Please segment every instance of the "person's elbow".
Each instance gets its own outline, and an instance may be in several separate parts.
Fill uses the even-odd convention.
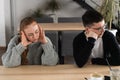
[[[80,68],[81,68],[85,65],[84,64],[76,63],[76,65]]]
[[[21,64],[17,62],[18,63],[15,63],[10,61],[2,60],[2,62],[3,66],[8,68],[15,67],[19,66]]]
[[[42,59],[42,65],[46,65],[51,66],[57,65],[57,64],[59,60],[57,55],[56,57],[49,59]]]

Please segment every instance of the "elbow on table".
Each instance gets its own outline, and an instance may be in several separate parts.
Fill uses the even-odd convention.
[[[9,68],[16,67],[20,65],[15,65],[4,63],[3,62],[3,66]]]
[[[81,68],[85,65],[84,64],[78,63],[76,63],[79,68]]]
[[[42,65],[44,65],[53,66],[58,64],[59,59],[56,57],[56,58],[48,60],[42,60]]]
[[[21,64],[16,64],[5,61],[2,62],[2,63],[4,67],[10,68],[19,66]]]

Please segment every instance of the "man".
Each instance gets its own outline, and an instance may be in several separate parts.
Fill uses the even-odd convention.
[[[85,30],[81,33],[76,36],[73,42],[73,53],[75,61],[78,66],[78,67],[82,67],[87,63],[90,61],[90,63],[95,64],[103,65],[107,65],[106,59],[107,60],[108,60],[111,66],[112,65],[119,65],[120,63],[120,49],[116,40],[113,34],[103,28],[105,28],[105,22],[103,17],[99,12],[95,11],[86,11],[84,15],[82,16],[83,24],[85,28]]]

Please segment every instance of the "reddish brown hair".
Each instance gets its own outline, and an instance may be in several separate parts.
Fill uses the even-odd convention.
[[[20,25],[20,31],[24,30],[26,27],[27,26],[34,22],[36,22],[37,23],[35,19],[32,17],[25,17],[25,18],[21,20]]]

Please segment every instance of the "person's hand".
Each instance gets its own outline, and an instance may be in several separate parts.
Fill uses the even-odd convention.
[[[32,43],[33,42],[28,41],[26,37],[24,32],[22,30],[21,33],[21,41],[22,45],[26,47],[28,45]]]
[[[40,34],[39,32],[39,41],[44,44],[47,43],[47,38],[46,40],[44,29],[43,31],[42,27],[40,27],[39,23],[38,25]]]
[[[105,31],[104,29],[98,37],[101,38],[103,35]]]
[[[86,35],[87,37],[91,37],[95,39],[99,38],[98,37],[98,34],[97,34],[91,30],[87,31],[86,30]]]

